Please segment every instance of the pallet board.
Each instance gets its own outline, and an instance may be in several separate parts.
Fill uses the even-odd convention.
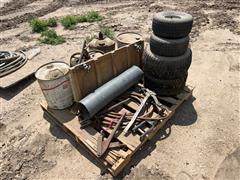
[[[97,130],[90,126],[80,130],[80,125],[78,117],[72,113],[71,109],[60,110],[56,110],[48,108],[46,102],[42,102],[41,106],[43,109],[56,124],[60,127],[78,143],[83,144],[90,153],[95,157],[97,161],[101,162],[109,171],[113,176],[117,176],[130,161],[133,157],[133,156],[147,141],[152,139],[165,124],[172,116],[175,112],[178,107],[186,100],[192,96],[193,87],[186,86],[182,92],[175,97],[159,97],[160,102],[168,107],[169,111],[168,117],[163,120],[158,122],[158,123],[149,136],[142,141],[140,141],[139,135],[130,133],[127,137],[121,132],[116,134],[115,138],[127,146],[124,150],[120,149],[113,149],[109,150],[100,158],[97,157],[97,139],[100,134]]]
[[[26,61],[28,62],[24,65],[24,66],[12,73],[1,78],[0,79],[0,87],[3,88],[7,88],[12,86],[13,85],[34,74],[35,70],[41,65],[43,64],[39,62]]]

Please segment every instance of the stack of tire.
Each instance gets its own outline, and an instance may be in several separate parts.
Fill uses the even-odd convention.
[[[178,94],[182,91],[185,86],[188,74],[188,70],[191,64],[192,58],[192,53],[190,48],[188,48],[189,42],[189,34],[191,30],[193,22],[193,19],[191,15],[183,12],[168,11],[164,11],[154,15],[152,26],[153,33],[151,34],[150,41],[150,46],[147,47],[144,54],[144,75],[145,87],[146,87],[156,92],[160,96],[174,96]]]

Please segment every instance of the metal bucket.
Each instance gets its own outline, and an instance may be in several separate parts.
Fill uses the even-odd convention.
[[[47,102],[49,107],[53,109],[63,109],[68,107],[72,105],[73,103],[73,95],[70,83],[69,76],[69,65],[66,63],[58,61],[54,61],[56,62],[51,62],[44,65],[38,68],[35,74],[36,79],[37,78],[38,82]]]
[[[134,32],[126,32],[118,34],[116,38],[117,42],[117,47],[120,48],[129,44],[135,43],[135,42],[139,41],[143,41],[143,37],[139,34]],[[143,50],[143,48],[144,44],[141,44]]]
[[[107,37],[103,37],[105,36],[100,32],[98,37],[94,39],[90,42],[89,42],[88,46],[90,50],[94,50],[94,49],[102,51],[105,53],[115,50],[115,41],[114,41],[111,39]]]

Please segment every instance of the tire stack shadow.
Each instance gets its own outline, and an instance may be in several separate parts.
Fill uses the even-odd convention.
[[[172,126],[189,126],[193,124],[197,121],[198,116],[194,106],[193,103],[196,99],[193,95],[192,97],[182,104],[177,110],[173,117],[160,129],[159,133],[155,136],[149,141],[147,141],[145,145],[132,157],[130,162],[126,167],[123,172],[118,175],[115,179],[121,179],[126,176],[130,174],[131,170],[131,168],[135,167],[140,161],[146,158],[154,151],[157,146],[156,144],[158,141],[162,141],[168,138],[171,134],[172,130],[171,131]]]

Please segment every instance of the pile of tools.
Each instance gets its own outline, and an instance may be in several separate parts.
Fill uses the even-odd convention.
[[[22,52],[18,52],[4,51],[0,51],[0,78],[5,76],[19,69],[26,64],[27,60],[26,55]]]
[[[113,137],[118,132],[124,133],[127,137],[129,133],[134,133],[139,135],[142,142],[151,132],[161,120],[166,119],[168,114],[168,109],[159,102],[157,97],[155,93],[147,89],[140,85],[138,85],[132,90],[127,92],[123,95],[116,99],[105,108],[97,114],[96,114],[94,118],[93,125],[97,130],[101,132],[101,135],[98,140],[98,156],[101,157],[105,153],[108,148],[124,147],[125,146],[118,141],[114,142]],[[110,133],[104,141],[104,137],[110,132]]]
[[[138,66],[133,66],[126,70],[116,77],[99,87],[93,92],[89,94],[78,102],[79,108],[79,121],[82,129],[92,125],[101,134],[98,138],[97,145],[97,154],[100,158],[105,153],[108,148],[123,148],[123,144],[119,141],[114,140],[114,136],[118,133],[122,133],[125,137],[132,133],[134,134],[138,134],[140,141],[144,141],[148,136],[161,121],[167,118],[169,114],[168,109],[160,103],[156,94],[139,83],[143,76],[143,72]],[[108,136],[105,140],[106,134]]]

